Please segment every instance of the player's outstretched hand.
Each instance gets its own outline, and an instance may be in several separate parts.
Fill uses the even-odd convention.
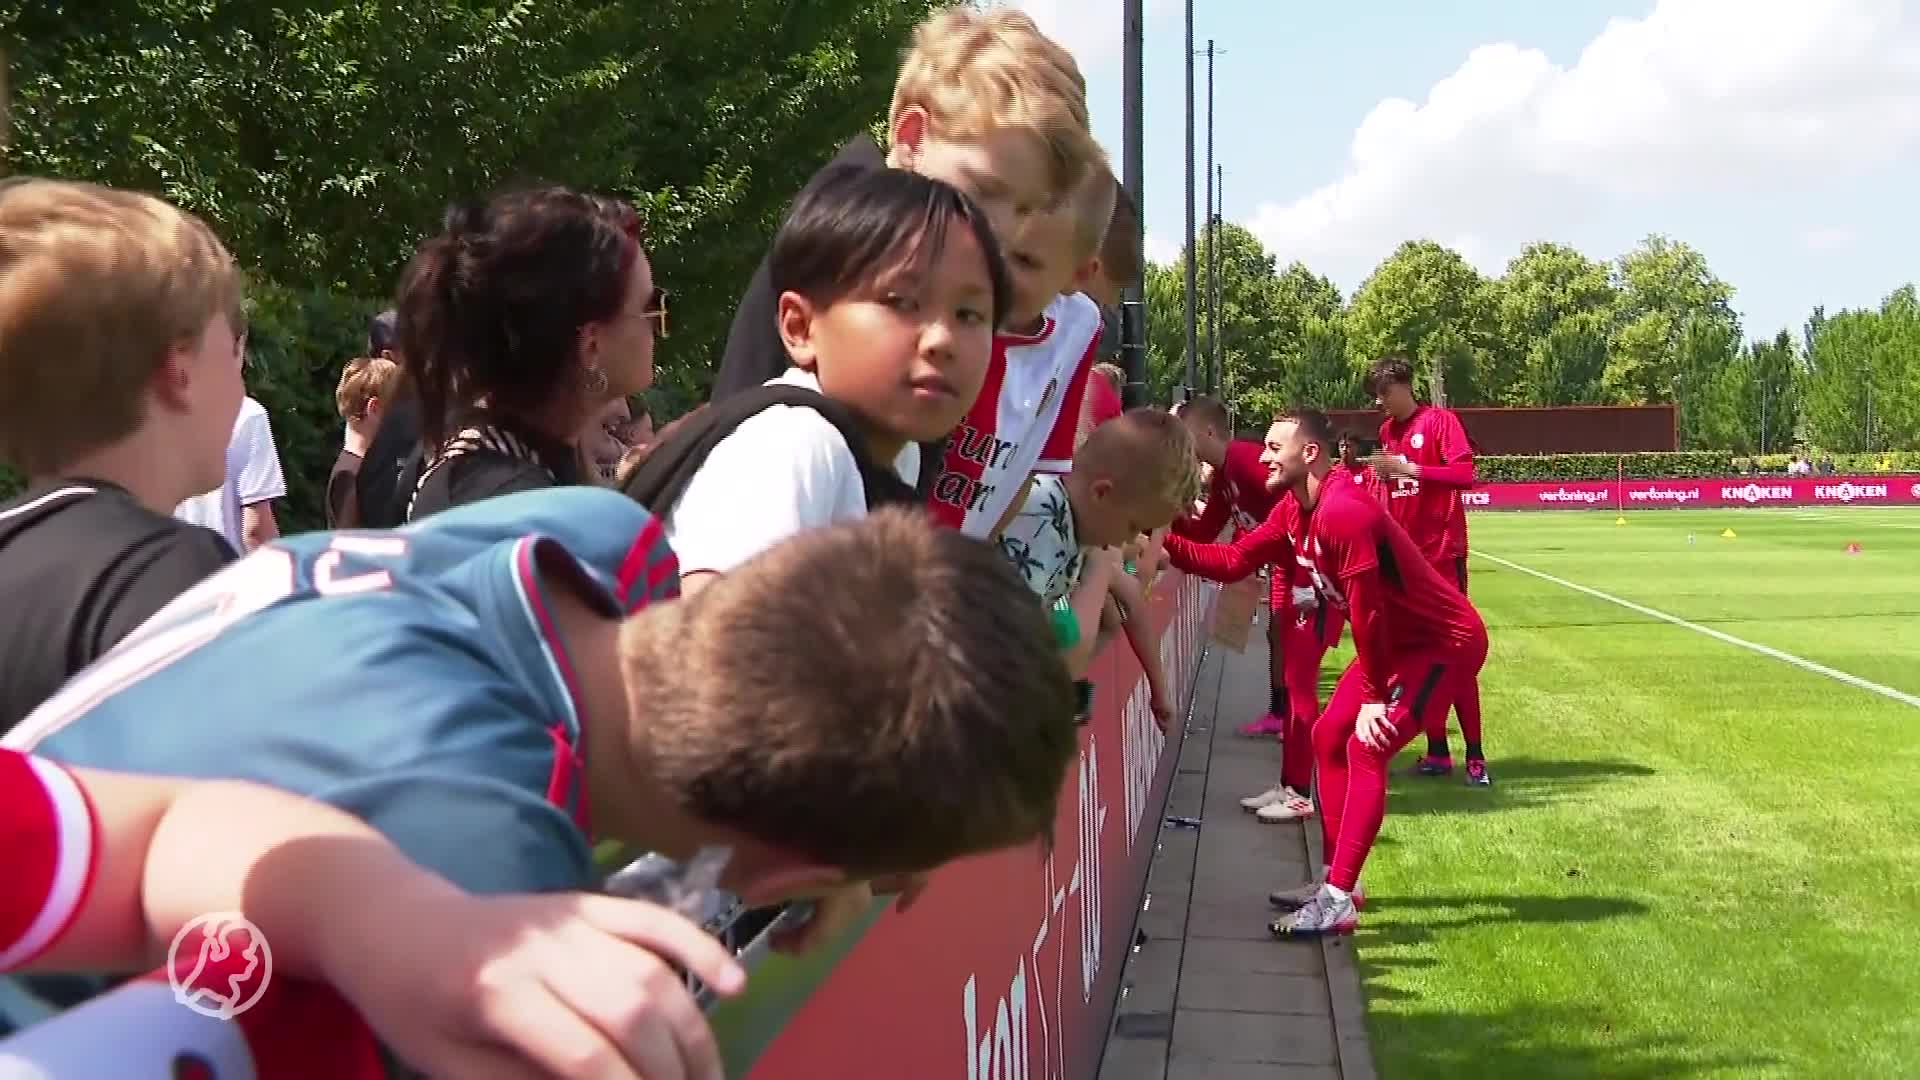
[[[674,911],[643,901],[593,895],[547,895],[479,898],[381,905],[355,921],[378,933],[354,935],[360,955],[328,958],[328,977],[402,1060],[429,1076],[490,1079],[560,1076],[603,1080],[723,1080],[724,1073],[713,1032],[676,966],[698,977],[722,997],[737,994],[745,985],[745,972],[720,942]]]

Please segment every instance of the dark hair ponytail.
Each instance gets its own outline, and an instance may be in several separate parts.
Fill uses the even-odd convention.
[[[621,308],[639,252],[639,221],[630,204],[555,187],[506,193],[487,202],[457,204],[447,211],[441,233],[421,245],[404,273],[397,300],[399,351],[408,379],[419,402],[422,434],[430,446],[443,442],[461,411],[480,410],[498,416],[529,415],[551,402],[573,376],[578,333],[584,325],[609,319]]]

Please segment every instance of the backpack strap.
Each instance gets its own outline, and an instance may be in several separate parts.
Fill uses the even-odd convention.
[[[621,489],[662,520],[668,516],[714,448],[748,419],[774,406],[803,407],[816,411],[839,432],[856,462],[869,508],[890,504],[914,504],[920,501],[912,486],[902,481],[890,463],[874,463],[866,453],[856,416],[847,406],[809,388],[783,383],[773,383],[728,397],[711,405],[649,450],[647,456],[629,474]]]
[[[559,481],[552,470],[526,440],[502,428],[480,425],[465,428],[456,433],[422,464],[406,509],[407,521],[413,520],[414,505],[429,481],[442,465],[456,458],[479,453],[491,453],[540,466],[557,485]]]

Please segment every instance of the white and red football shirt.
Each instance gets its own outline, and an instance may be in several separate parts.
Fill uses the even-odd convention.
[[[929,505],[937,521],[985,539],[1020,493],[1029,472],[1064,474],[1071,471],[1076,431],[1102,327],[1099,308],[1082,294],[1061,295],[1046,309],[1039,331],[1031,336],[998,334],[981,395],[949,439],[939,474],[930,488]]]
[[[67,770],[47,760],[14,751],[0,749],[0,863],[6,866],[5,885],[0,887],[0,972],[19,968],[47,949],[70,925],[85,900],[96,871],[99,845],[93,814],[79,784]]]

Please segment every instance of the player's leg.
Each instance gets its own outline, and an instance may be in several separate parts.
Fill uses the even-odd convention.
[[[1282,601],[1285,592],[1284,579],[1277,568],[1269,568],[1272,578],[1266,627],[1269,653],[1269,708],[1266,714],[1241,726],[1238,730],[1240,735],[1248,737],[1277,737],[1284,736],[1287,694],[1285,687],[1282,637],[1287,608]]]
[[[1326,648],[1322,644],[1327,623],[1338,618],[1324,604],[1310,611],[1295,614],[1285,622],[1283,646],[1284,678],[1287,690],[1287,728],[1284,736],[1281,778],[1283,794],[1257,810],[1262,822],[1278,823],[1311,817],[1316,811],[1311,797],[1314,765],[1312,730],[1321,712],[1318,692],[1320,665]]]
[[[1329,854],[1335,849],[1347,800],[1348,774],[1348,746],[1361,703],[1360,674],[1353,665],[1348,665],[1331,698],[1311,730],[1311,742],[1317,778],[1323,852]],[[1269,895],[1273,906],[1289,910],[1296,909],[1317,895],[1326,876],[1324,867],[1314,880],[1297,887],[1282,889]]]
[[[1457,716],[1465,748],[1466,767],[1465,774],[1466,783],[1471,786],[1489,786],[1492,779],[1487,768],[1482,739],[1479,675],[1480,665],[1475,665],[1469,670],[1463,665],[1459,684],[1455,689],[1454,711]],[[1463,595],[1467,593],[1467,557],[1461,556],[1455,562],[1456,581]]]
[[[1454,767],[1448,739],[1447,713],[1443,711],[1426,720],[1423,726],[1427,743],[1426,751],[1413,767],[1414,775],[1434,777],[1451,775]],[[1463,560],[1439,559],[1431,563],[1446,579],[1460,585],[1459,567],[1463,565]]]
[[[1388,772],[1390,760],[1421,731],[1430,711],[1446,712],[1457,678],[1452,657],[1429,657],[1398,665],[1387,715],[1389,738],[1377,748],[1362,741],[1356,733],[1349,735],[1344,756],[1345,801],[1338,829],[1328,852],[1329,865],[1322,889],[1288,918],[1277,921],[1269,928],[1277,937],[1298,938],[1350,933],[1357,924],[1359,878],[1385,818]]]

